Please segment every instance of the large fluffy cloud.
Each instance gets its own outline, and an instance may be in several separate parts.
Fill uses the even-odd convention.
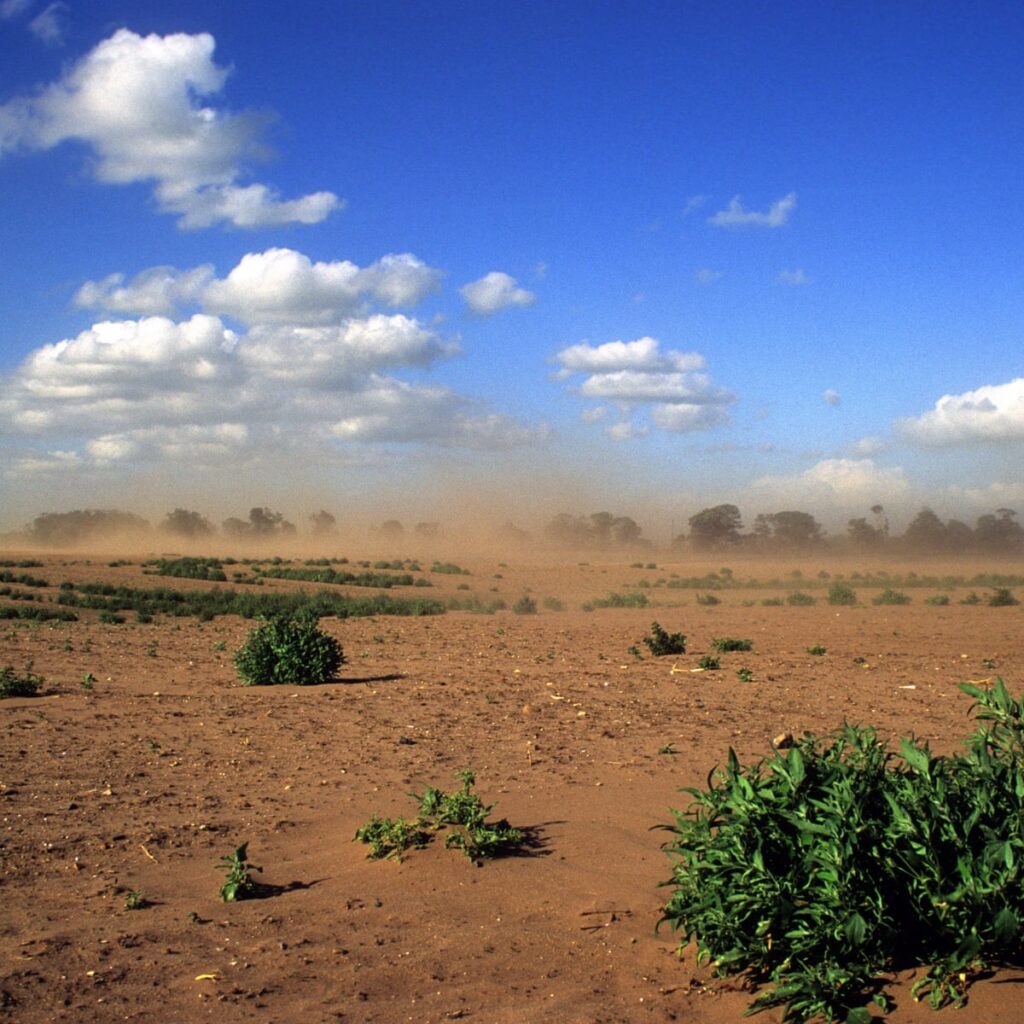
[[[474,281],[461,287],[460,292],[472,312],[481,316],[490,316],[510,306],[530,306],[536,301],[536,296],[526,289],[519,287],[515,278],[503,272],[493,271]]]
[[[632,341],[614,341],[595,346],[583,343],[564,348],[554,359],[561,366],[554,376],[564,381],[576,374],[585,374],[584,380],[573,388],[582,398],[614,402],[623,413],[621,421],[606,428],[609,438],[620,440],[647,435],[649,430],[645,424],[632,422],[634,413],[639,410],[647,411],[652,426],[669,433],[686,433],[714,428],[728,422],[728,406],[736,400],[731,392],[714,386],[704,370],[706,360],[697,353],[674,350],[662,351],[657,339],[645,337]]]
[[[72,338],[38,349],[1,382],[0,432],[33,448],[50,441],[52,452],[12,448],[7,454],[8,474],[35,475],[49,471],[171,461],[193,464],[240,463],[275,451],[305,462],[323,456],[329,460],[343,444],[393,442],[498,447],[538,440],[547,433],[495,414],[444,387],[398,377],[395,373],[423,371],[458,349],[409,316],[379,313],[325,326],[263,324],[239,336],[218,317],[200,313],[180,323],[164,317],[102,322]],[[75,438],[79,451],[69,451],[68,439]]]
[[[210,314],[233,316],[248,324],[320,325],[337,322],[340,318],[366,312],[365,304],[371,300],[388,307],[413,306],[439,287],[443,274],[409,253],[387,255],[364,269],[349,261],[314,262],[307,255],[288,248],[272,248],[262,252],[246,254],[225,278],[217,279],[209,264],[183,271],[170,267],[149,268],[127,282],[123,274],[113,274],[99,281],[87,281],[74,297],[78,306],[128,314],[167,314],[195,304]]]
[[[239,185],[238,181],[248,164],[267,155],[263,140],[267,116],[251,112],[231,113],[208,102],[222,91],[228,71],[213,60],[215,41],[209,33],[141,36],[121,28],[78,61],[58,80],[32,96],[16,98],[0,107],[0,154],[17,148],[49,149],[69,140],[85,144],[95,156],[90,165],[98,180],[116,185],[151,180],[160,209],[180,215],[180,226],[200,229],[223,221],[239,227],[319,222],[342,203],[335,194],[326,190],[285,201],[264,184]]]
[[[896,423],[897,432],[907,440],[927,446],[941,446],[980,442],[1007,442],[1024,440],[1024,378],[1017,378],[1005,384],[985,386],[957,395],[945,395],[937,401],[934,408],[917,417],[904,419]]]

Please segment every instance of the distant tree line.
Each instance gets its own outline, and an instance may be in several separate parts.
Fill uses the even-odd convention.
[[[921,509],[900,536],[892,534],[882,505],[871,506],[870,516],[849,519],[845,534],[829,537],[811,513],[793,510],[756,515],[749,532],[745,532],[739,507],[731,504],[723,504],[704,509],[689,518],[690,535],[680,535],[673,540],[675,546],[685,545],[698,551],[724,551],[738,549],[753,551],[782,551],[809,550],[826,545],[864,552],[904,552],[918,554],[996,553],[1003,554],[1024,554],[1024,531],[1014,510],[1005,507],[980,516],[973,527],[957,519],[942,520],[930,507]]]

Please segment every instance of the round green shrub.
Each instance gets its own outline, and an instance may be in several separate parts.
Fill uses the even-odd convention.
[[[259,627],[251,631],[245,643],[234,655],[234,664],[239,675],[245,685],[271,685],[275,684],[316,685],[329,681],[345,661],[341,646],[335,639],[319,629],[315,619],[279,617],[269,620]]]

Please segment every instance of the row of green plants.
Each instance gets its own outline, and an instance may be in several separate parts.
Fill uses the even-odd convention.
[[[855,572],[848,576],[836,577],[822,570],[816,577],[806,577],[799,571],[792,572],[788,581],[778,577],[761,579],[735,577],[731,570],[723,569],[700,576],[682,577],[674,574],[669,577],[656,580],[653,586],[672,589],[715,590],[784,589],[795,581],[805,588],[825,588],[837,582],[869,589],[900,588],[924,588],[941,590],[971,588],[1001,588],[1024,587],[1024,576],[1019,574],[979,573],[972,576],[954,575],[935,576],[913,573],[891,575],[884,571],[865,573]]]
[[[730,748],[726,767],[712,776],[706,789],[684,788],[692,803],[666,827],[673,835],[663,847],[673,860],[672,892],[660,921],[681,933],[680,950],[695,941],[698,957],[725,975],[744,973],[764,990],[750,1010],[784,1007],[783,1022],[805,1022],[818,1015],[855,1024],[868,1024],[870,1002],[887,1009],[882,974],[920,964],[928,969],[912,990],[935,1006],[963,1004],[970,980],[991,964],[1020,958],[1024,917],[1024,708],[999,679],[990,690],[963,683],[979,725],[960,755],[936,756],[917,739],[904,739],[896,753],[872,729],[848,724],[826,740],[808,733],[791,748],[744,767]]]
[[[329,568],[288,568],[272,567],[261,571],[263,577],[335,585],[341,585],[387,589],[397,586],[432,587],[432,583],[423,577],[415,577],[407,573],[395,574],[376,571],[359,573],[340,571]]]
[[[429,599],[396,597],[386,594],[374,594],[363,597],[326,591],[274,593],[220,589],[181,591],[165,588],[140,589],[106,584],[69,585],[58,594],[57,603],[64,606],[86,608],[110,612],[131,611],[146,615],[196,616],[205,622],[219,615],[238,615],[245,618],[305,615],[343,618],[379,615],[417,616],[443,614],[446,609],[444,602]]]

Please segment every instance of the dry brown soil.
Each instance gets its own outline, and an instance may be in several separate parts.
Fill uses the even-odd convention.
[[[659,847],[682,785],[701,785],[732,744],[744,761],[763,757],[778,732],[830,731],[845,718],[876,725],[887,738],[912,732],[950,753],[972,727],[957,682],[1003,675],[1015,693],[1024,679],[1023,609],[959,605],[967,590],[951,590],[948,608],[924,605],[930,590],[914,589],[910,606],[874,606],[866,589],[857,608],[830,608],[816,573],[854,568],[814,562],[779,591],[727,591],[717,607],[698,606],[695,591],[651,587],[649,608],[580,610],[586,600],[718,566],[659,561],[657,570],[630,569],[628,562],[505,564],[467,560],[472,576],[433,576],[428,596],[476,593],[482,598],[558,598],[566,607],[533,615],[452,613],[430,618],[323,619],[322,626],[342,642],[348,659],[336,683],[317,687],[246,688],[238,684],[231,658],[253,624],[240,619],[159,618],[152,624],[104,625],[89,611],[77,623],[0,624],[0,665],[33,666],[48,681],[42,697],[0,701],[0,1019],[21,1022],[420,1022],[611,1024],[648,1021],[739,1022],[751,996],[738,981],[717,979],[678,952],[671,931],[655,932],[671,864]],[[455,771],[474,768],[480,794],[532,838],[526,854],[477,866],[439,842],[396,863],[369,860],[352,833],[372,815],[412,814],[411,790],[452,785]],[[1022,972],[1007,967],[974,984],[967,1009],[944,1012],[960,1024],[1020,1022]],[[143,576],[139,563],[110,567],[104,558],[62,555],[29,572],[49,579],[48,598],[62,580],[187,587],[207,585]],[[267,898],[227,905],[219,899],[219,859],[244,841],[270,892]],[[689,653],[677,659],[631,656],[654,619],[689,636]],[[893,1024],[946,1019],[911,1001],[911,971],[892,980]],[[691,672],[715,636],[750,637],[753,653],[724,655],[719,672]],[[814,607],[764,607],[761,599],[801,586],[819,598]],[[736,576],[785,577],[797,564],[736,566]],[[1005,565],[960,565],[923,571],[1013,571]],[[125,898],[134,889],[152,902],[145,910],[126,910]],[[807,654],[813,643],[827,647],[824,658]]]

